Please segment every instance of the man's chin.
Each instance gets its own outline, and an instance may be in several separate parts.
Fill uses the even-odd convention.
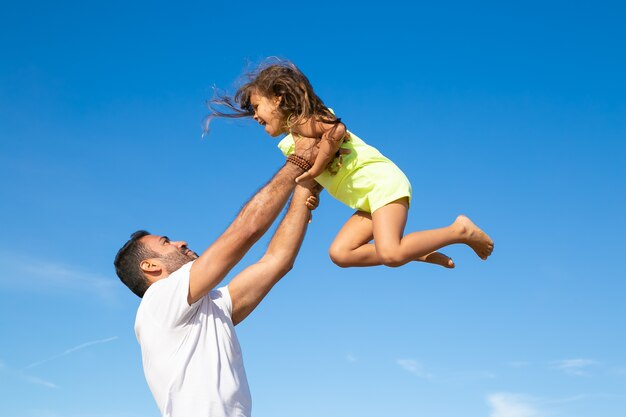
[[[189,253],[177,252],[173,253],[166,257],[162,258],[162,260],[168,272],[171,273],[179,269],[184,265],[196,259],[198,255],[193,252],[189,251]]]

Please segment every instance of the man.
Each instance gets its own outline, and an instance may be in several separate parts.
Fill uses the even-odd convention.
[[[162,415],[172,417],[249,417],[251,412],[251,400],[240,349],[234,327],[249,315],[274,285],[291,269],[305,233],[312,209],[317,205],[317,190],[313,184],[295,186],[295,179],[310,167],[314,152],[309,145],[305,158],[300,156],[292,157],[262,189],[247,203],[227,230],[200,256],[189,249],[184,241],[170,241],[167,237],[152,235],[144,231],[136,232],[118,253],[114,262],[118,276],[142,300],[137,313],[135,330],[141,349],[145,376]],[[263,258],[234,277],[226,287],[215,288],[251,247],[268,229],[294,191],[288,211],[276,231]]]

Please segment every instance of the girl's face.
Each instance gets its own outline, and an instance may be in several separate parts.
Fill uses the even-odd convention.
[[[250,103],[254,111],[253,119],[263,126],[264,126],[265,130],[270,136],[275,137],[285,132],[281,113],[278,107],[282,98],[274,96],[270,98],[253,92],[250,97]]]

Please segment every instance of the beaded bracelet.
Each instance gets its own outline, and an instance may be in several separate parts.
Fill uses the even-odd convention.
[[[289,162],[297,166],[305,171],[307,171],[311,169],[312,168],[312,164],[304,158],[294,154],[292,154],[287,158],[287,162]]]

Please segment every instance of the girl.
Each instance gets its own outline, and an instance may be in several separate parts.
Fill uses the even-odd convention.
[[[304,165],[309,169],[295,181],[299,182],[313,178],[337,199],[357,211],[345,224],[336,237],[329,250],[332,261],[340,267],[384,265],[395,267],[414,261],[434,263],[449,268],[455,267],[453,260],[436,250],[451,244],[463,243],[471,247],[482,260],[486,259],[493,250],[493,241],[467,217],[461,215],[449,226],[437,229],[415,232],[403,235],[412,192],[410,183],[402,171],[376,149],[366,144],[343,124],[315,93],[306,76],[293,64],[285,62],[262,66],[249,75],[249,81],[239,88],[233,98],[226,96],[214,98],[208,103],[212,113],[207,117],[206,128],[213,117],[251,117],[261,125],[271,137],[287,134],[277,145],[286,156],[294,153],[295,141],[312,137],[319,141],[319,152],[313,164]]]

